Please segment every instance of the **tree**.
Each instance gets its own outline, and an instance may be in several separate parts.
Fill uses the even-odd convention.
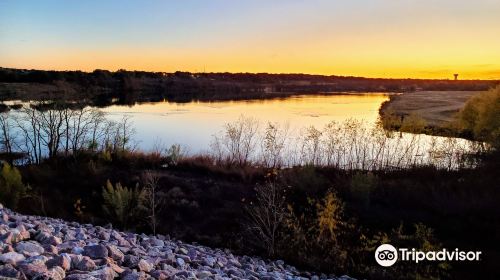
[[[270,179],[266,183],[257,185],[255,189],[256,195],[255,203],[252,203],[246,207],[246,212],[248,215],[248,230],[256,237],[266,250],[269,256],[273,257],[276,253],[280,233],[279,231],[283,224],[286,214],[285,195],[286,191],[285,187],[274,180]]]
[[[158,174],[149,171],[144,174],[143,178],[144,184],[144,193],[143,197],[142,204],[148,214],[147,221],[153,232],[153,234],[156,234],[156,230],[159,222],[158,217],[158,213],[163,209],[165,200],[161,193],[159,191],[159,178]]]
[[[18,169],[12,166],[7,163],[3,163],[1,168],[0,177],[0,201],[4,204],[9,208],[16,209],[17,206],[20,199],[26,192],[27,188],[22,182],[22,178],[20,173]]]
[[[494,89],[475,96],[468,100],[466,104],[459,114],[459,120],[461,125],[464,130],[471,132],[476,140],[487,141],[496,148],[500,148],[500,85]]]
[[[280,168],[283,164],[284,159],[283,157],[283,153],[286,147],[286,142],[288,134],[288,126],[281,128],[277,125],[269,122],[266,127],[264,133],[262,144],[263,164],[270,168]]]
[[[12,153],[13,149],[13,135],[11,134],[12,126],[11,122],[9,120],[9,116],[7,113],[4,113],[0,114],[0,134],[1,132],[0,139],[0,143],[2,146],[2,150],[7,153]]]
[[[254,119],[241,116],[236,122],[226,124],[221,136],[215,136],[212,145],[214,151],[219,162],[224,161],[230,164],[235,164],[239,166],[244,166],[250,163],[250,161],[255,151],[257,138],[258,122]]]

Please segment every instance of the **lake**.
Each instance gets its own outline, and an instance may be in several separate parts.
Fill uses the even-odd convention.
[[[304,128],[312,125],[318,128],[322,128],[332,121],[342,121],[352,118],[365,121],[369,123],[375,123],[378,118],[380,105],[389,99],[387,94],[371,94],[318,95],[296,96],[278,99],[237,101],[203,102],[192,101],[188,103],[160,102],[140,104],[132,106],[121,106],[115,105],[102,109],[111,119],[118,120],[125,116],[130,116],[136,130],[136,139],[141,149],[150,149],[160,143],[164,145],[179,144],[194,153],[207,151],[214,135],[219,133],[226,123],[234,122],[243,115],[255,119],[260,123],[260,127],[265,127],[267,121],[281,125],[288,125],[292,135]]]
[[[184,154],[210,154],[217,161],[251,161],[268,166],[288,166],[309,164],[333,166],[350,169],[364,169],[403,168],[416,165],[431,165],[447,169],[475,165],[463,159],[467,153],[481,147],[478,143],[462,139],[403,133],[388,132],[377,124],[380,106],[390,98],[386,93],[360,94],[302,95],[278,99],[258,100],[178,103],[170,102],[138,103],[132,106],[114,105],[98,109],[109,122],[100,122],[97,134],[93,133],[93,121],[79,123],[78,110],[69,119],[68,125],[64,122],[56,125],[57,120],[70,112],[53,110],[37,111],[30,110],[14,111],[7,115],[17,151],[26,152],[36,161],[50,152],[48,144],[53,144],[52,149],[56,153],[69,148],[68,144],[73,144],[73,150],[89,147],[90,143],[96,143],[98,149],[108,149],[109,145],[120,145],[121,139],[130,139],[121,135],[119,122],[127,117],[135,131],[131,143],[127,140],[127,146],[133,146],[142,151],[166,151],[171,145],[178,144]],[[87,120],[96,110],[87,109],[83,120]],[[21,103],[25,108],[37,104]],[[50,141],[59,134],[57,143]],[[31,114],[37,126],[30,122]],[[115,127],[107,133],[106,127]],[[91,141],[93,135],[97,135],[96,141]],[[37,142],[30,142],[30,139],[41,139]],[[271,123],[274,130],[269,130]],[[10,105],[17,103],[11,100]]]

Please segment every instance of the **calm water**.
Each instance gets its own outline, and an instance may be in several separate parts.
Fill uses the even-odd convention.
[[[225,124],[236,121],[240,116],[251,117],[259,121],[260,127],[264,127],[268,121],[288,126],[292,134],[312,125],[320,129],[332,121],[342,121],[353,118],[371,123],[375,122],[379,115],[378,111],[381,104],[389,98],[384,94],[356,94],[358,95],[298,96],[281,99],[244,101],[204,102],[176,103],[166,102],[139,104],[131,107],[123,106],[111,106],[103,109],[111,119],[119,120],[124,116],[130,116],[136,130],[136,139],[141,149],[150,149],[159,144],[168,146],[172,144],[181,144],[191,152],[202,152],[208,150],[214,134],[220,132]]]

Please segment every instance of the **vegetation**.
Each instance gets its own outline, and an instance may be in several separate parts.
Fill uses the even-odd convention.
[[[4,162],[2,165],[0,175],[0,202],[5,204],[5,206],[13,209],[17,209],[18,203],[27,190],[27,187],[23,184],[21,175],[18,169],[14,167],[9,164]]]
[[[500,148],[500,86],[478,95],[469,100],[459,114],[459,123],[462,129],[464,129],[468,134],[473,136],[476,140],[485,141],[498,148]]]
[[[24,108],[15,118],[11,112],[4,113],[0,138],[5,153],[22,153],[24,158],[15,160],[17,167],[4,163],[0,180],[0,202],[29,214],[40,214],[103,225],[110,223],[123,229],[166,234],[187,241],[194,241],[213,246],[229,248],[239,252],[283,259],[303,269],[374,279],[428,279],[500,277],[497,267],[500,251],[497,233],[500,212],[497,206],[500,195],[498,191],[500,154],[497,148],[456,139],[431,137],[421,142],[421,135],[409,135],[384,131],[381,126],[374,128],[354,120],[339,123],[333,122],[322,128],[311,127],[304,129],[297,142],[291,142],[287,128],[269,122],[259,134],[255,120],[242,117],[238,122],[230,124],[214,139],[213,154],[185,156],[178,145],[145,153],[134,149],[132,123],[126,119],[119,122],[108,122],[98,110],[57,108],[53,104],[42,108]],[[373,252],[378,245],[386,242],[397,246],[420,249],[459,248],[465,250],[481,250],[486,259],[478,263],[423,263],[416,266],[401,262],[388,269],[381,269],[373,260]],[[29,190],[22,182],[30,184]],[[416,128],[419,122],[412,122]]]
[[[128,229],[133,219],[137,218],[137,213],[141,202],[145,194],[136,186],[133,190],[123,186],[119,183],[116,183],[114,187],[108,179],[104,188],[103,186],[102,196],[104,200],[103,210],[110,220],[124,229]]]
[[[485,90],[499,82],[497,81],[465,80],[461,81],[410,79],[375,79],[355,77],[330,76],[301,74],[235,73],[197,73],[181,72],[169,73],[119,70],[115,72],[97,69],[92,72],[72,71],[52,71],[17,69],[0,68],[0,96],[4,99],[33,100],[59,100],[74,101],[81,104],[108,105],[113,103],[124,104],[131,104],[142,101],[151,101],[167,99],[173,101],[251,99],[289,96],[298,93],[302,94],[324,92],[399,92],[421,90]],[[4,110],[9,109],[6,105]]]

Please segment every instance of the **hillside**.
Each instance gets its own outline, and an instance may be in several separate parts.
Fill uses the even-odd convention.
[[[270,261],[248,256],[236,256],[227,250],[215,249],[170,239],[168,236],[151,236],[120,232],[112,229],[49,218],[23,215],[11,211],[0,205],[0,279],[84,279],[88,280],[99,279],[241,279],[321,279],[353,279],[346,276],[338,277],[323,275],[319,276],[306,272],[301,272],[279,260]]]

